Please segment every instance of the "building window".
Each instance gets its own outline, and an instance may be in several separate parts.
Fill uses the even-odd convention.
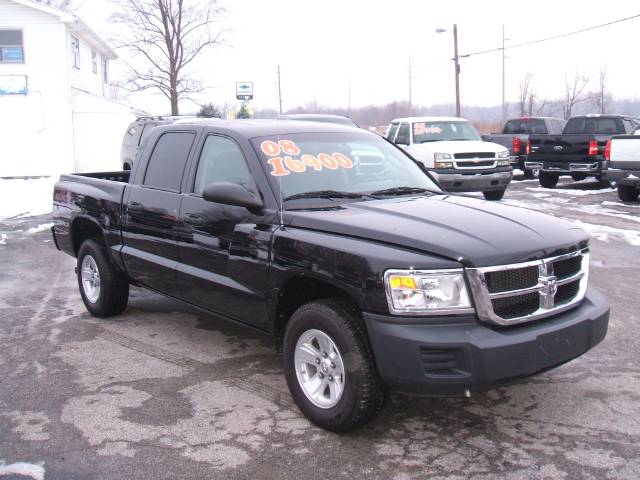
[[[106,84],[108,83],[108,60],[104,58],[102,60],[102,69],[103,79],[103,83]]]
[[[95,50],[92,49],[91,53],[92,57],[92,70],[94,74],[97,74],[98,70],[97,58],[97,54]]]
[[[71,44],[72,62],[72,66],[77,69],[80,69],[80,55],[79,40],[76,36],[71,36]]]
[[[23,36],[21,30],[0,30],[0,63],[24,63],[24,57]]]

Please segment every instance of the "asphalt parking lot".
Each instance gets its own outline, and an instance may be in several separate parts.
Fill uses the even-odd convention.
[[[640,204],[621,204],[614,189],[603,189],[593,181],[562,183],[557,190],[544,190],[534,181],[513,181],[503,201],[575,220],[592,235],[591,284],[606,293],[613,309],[606,341],[579,359],[518,384],[465,398],[419,399],[392,395],[382,415],[366,428],[342,437],[313,427],[294,407],[284,381],[279,357],[265,337],[143,290],[133,288],[129,306],[124,315],[108,320],[93,319],[84,308],[77,289],[73,258],[56,251],[46,226],[50,216],[6,220],[0,223],[0,478],[19,478],[1,466],[23,463],[24,472],[50,479],[314,478],[593,479],[640,479],[640,305],[637,282],[640,275]]]

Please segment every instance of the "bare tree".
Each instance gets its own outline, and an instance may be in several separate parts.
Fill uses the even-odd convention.
[[[606,105],[609,99],[606,90],[606,84],[607,72],[606,68],[600,70],[598,91],[594,94],[596,105],[600,114],[606,113]]]
[[[562,111],[564,119],[567,120],[571,117],[573,109],[577,103],[585,100],[584,93],[588,83],[589,79],[576,73],[572,83],[565,79],[565,95],[563,99]]]
[[[169,99],[172,114],[179,115],[179,101],[204,90],[202,83],[194,78],[188,69],[205,49],[221,44],[223,30],[219,27],[213,32],[215,24],[221,22],[224,9],[217,4],[217,0],[114,0],[120,10],[112,16],[112,20],[119,23],[126,31],[119,39],[116,46],[131,51],[133,59],[129,64],[129,77],[126,85],[131,91],[158,90]]]
[[[532,73],[526,73],[522,80],[520,84],[520,91],[519,100],[520,112],[520,116],[525,116],[527,111],[527,102],[533,94],[531,90],[531,82],[533,75]]]

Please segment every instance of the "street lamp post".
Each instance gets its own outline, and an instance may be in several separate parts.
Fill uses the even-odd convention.
[[[456,107],[456,117],[461,117],[460,90],[459,82],[460,70],[458,47],[457,28],[457,24],[454,24],[453,27],[454,51],[454,59],[453,57],[455,72],[455,85]],[[447,31],[446,29],[438,28],[435,33],[443,33]]]

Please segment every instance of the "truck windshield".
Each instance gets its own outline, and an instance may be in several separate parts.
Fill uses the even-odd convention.
[[[540,119],[522,118],[518,119],[513,119],[508,121],[505,125],[503,132],[505,134],[547,134],[548,132],[544,120]]]
[[[621,134],[625,133],[622,123],[619,119],[612,117],[576,117],[570,119],[564,129],[563,134],[600,134],[604,135],[611,134]]]
[[[480,141],[481,139],[473,126],[467,122],[455,121],[435,121],[431,122],[417,122],[413,123],[414,144],[441,141]]]
[[[368,133],[324,133],[311,133],[283,134],[255,138],[251,141],[262,162],[274,190],[285,199],[292,197],[300,198],[307,193],[318,198],[368,198],[367,194],[384,192],[397,195],[430,192],[441,193],[440,188],[402,151],[378,136]]]

